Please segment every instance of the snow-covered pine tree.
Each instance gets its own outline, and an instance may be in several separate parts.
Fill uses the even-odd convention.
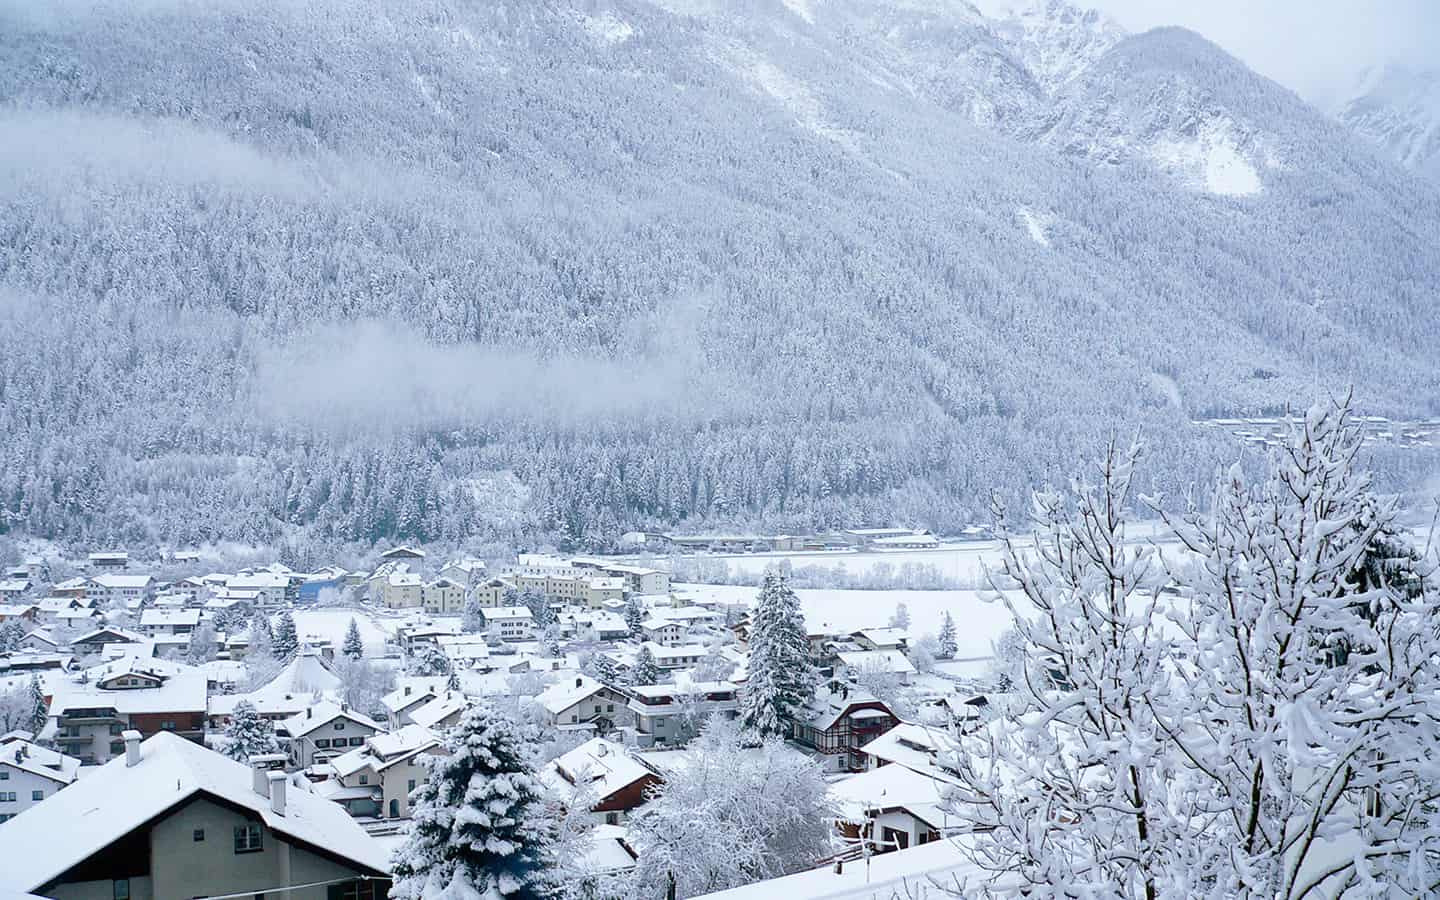
[[[290,610],[286,609],[280,613],[274,630],[273,645],[273,655],[278,659],[286,661],[294,658],[299,649],[299,641],[296,626]]]
[[[407,839],[396,854],[391,895],[399,900],[457,900],[461,898],[519,900],[540,900],[551,895],[553,830],[545,806],[544,792],[532,765],[531,752],[540,742],[539,730],[508,717],[484,701],[468,709],[444,741],[449,754],[427,757],[428,778],[414,792],[414,817]]]
[[[202,622],[190,634],[186,655],[187,662],[193,665],[199,665],[214,659],[217,651],[217,646],[215,630],[209,622]]]
[[[938,637],[938,658],[943,659],[953,659],[958,651],[957,634],[956,627],[951,613],[947,610],[944,614],[941,630]]]
[[[46,702],[43,688],[37,674],[32,673],[28,686],[29,720],[25,727],[33,734],[39,735],[46,725],[48,718],[48,706]]]
[[[452,668],[450,660],[438,646],[428,643],[424,643],[411,655],[407,668],[410,674],[420,676],[434,676],[448,674]]]
[[[620,684],[623,680],[618,666],[608,655],[602,652],[596,652],[593,658],[592,665],[592,677],[603,684],[613,686]]]
[[[749,644],[749,676],[742,697],[740,722],[747,732],[760,738],[784,733],[785,722],[814,697],[815,671],[810,659],[806,627],[798,598],[779,573],[769,572],[765,577],[751,621]]]
[[[268,616],[261,611],[256,611],[251,620],[249,645],[247,655],[261,654],[267,656],[274,656],[274,633]]]
[[[225,744],[223,751],[229,758],[246,763],[250,756],[279,752],[271,722],[263,718],[249,700],[242,700],[236,704],[229,724],[224,732]]]
[[[645,611],[636,597],[632,596],[627,599],[624,611],[624,618],[631,637],[638,638],[642,635],[642,624],[645,620]]]
[[[635,661],[628,674],[628,684],[638,686],[655,685],[660,678],[660,671],[653,653],[648,644],[642,644],[636,656]]]
[[[462,692],[462,686],[457,671],[452,667],[448,674],[446,684],[446,690],[457,693]]]
[[[908,630],[911,623],[911,618],[906,604],[902,601],[897,604],[894,612],[890,620],[890,626],[894,628]]]
[[[342,646],[342,653],[352,659],[359,659],[364,653],[363,643],[357,621],[352,616],[346,631]]]
[[[20,618],[9,618],[4,623],[0,623],[0,653],[9,653],[19,649],[20,641],[28,634]]]
[[[462,632],[468,634],[475,634],[484,632],[486,625],[483,613],[484,608],[478,596],[472,594],[468,597],[464,607],[461,624]]]

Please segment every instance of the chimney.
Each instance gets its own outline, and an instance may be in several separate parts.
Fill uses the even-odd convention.
[[[133,767],[141,761],[140,744],[142,737],[139,731],[131,729],[123,732],[122,737],[126,750],[126,767]]]
[[[404,688],[404,695],[408,696],[411,692],[411,686],[407,685]]]
[[[581,688],[583,685],[583,677],[577,677],[575,684],[575,688]]]
[[[313,708],[308,708],[307,706],[306,713],[306,718],[309,719],[313,717]]]
[[[271,808],[274,813],[282,816],[286,814],[287,784],[287,775],[282,771],[270,770],[268,774],[269,786],[269,794],[271,802]]]
[[[262,796],[269,797],[268,769],[263,755],[261,756],[251,756],[249,760],[252,771],[252,786],[255,792]]]

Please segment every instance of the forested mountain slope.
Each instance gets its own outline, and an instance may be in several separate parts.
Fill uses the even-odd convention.
[[[982,516],[992,488],[1013,499],[1115,432],[1145,431],[1161,488],[1175,490],[1236,451],[1185,426],[1192,416],[1279,409],[1353,382],[1366,409],[1406,416],[1436,412],[1440,193],[1359,146],[1344,130],[1188,32],[1118,36],[1083,16],[1042,27],[990,22],[962,2],[747,0],[581,3],[329,0],[298,4],[61,1],[0,5],[0,502],[10,528],[96,542],[506,538],[552,536],[597,546],[626,526],[778,527],[902,521],[948,529]],[[1033,40],[1057,41],[1066,59],[1035,51]]]
[[[1342,102],[1336,112],[1340,120],[1404,165],[1433,180],[1440,181],[1440,70],[1418,70],[1397,64],[1376,68],[1364,74],[1352,95]]]

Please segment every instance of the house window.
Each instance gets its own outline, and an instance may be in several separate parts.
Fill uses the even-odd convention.
[[[328,749],[330,746],[330,739],[316,739],[314,743],[317,749]]]
[[[112,893],[113,900],[130,900],[131,895],[130,890],[129,879],[118,879],[113,882]]]
[[[409,779],[407,785],[407,791],[412,792],[416,789],[417,783],[416,779]]]
[[[610,703],[606,705],[606,713],[614,713],[614,703]]]
[[[123,742],[116,741],[112,741],[109,748],[112,755],[118,755],[124,752]]]
[[[9,780],[10,774],[8,770],[0,770],[0,781]]]
[[[109,734],[113,736],[118,736],[122,734],[124,726],[118,723],[114,723],[109,726]]]
[[[363,737],[353,737],[349,739],[349,746],[356,747],[361,746],[364,742]]]
[[[0,792],[0,802],[15,802],[17,798],[17,794],[14,792]]]
[[[606,825],[619,825],[619,816],[618,812],[607,812],[605,816]]]
[[[204,829],[195,829],[192,834],[192,840],[195,842],[203,842],[205,838],[205,833]]]
[[[33,790],[32,793],[32,801],[40,801],[44,799],[44,794],[43,790]]]
[[[345,726],[343,722],[336,722],[334,725],[334,731],[343,731]]]
[[[362,785],[368,785],[369,781],[368,780],[368,775],[361,775],[358,782]]]
[[[372,880],[368,881],[354,881],[341,884],[333,884],[326,887],[326,900],[387,900],[389,885],[383,881]]]
[[[261,826],[257,823],[251,823],[244,825],[236,826],[234,830],[234,852],[237,854],[253,852],[257,852],[263,849]]]
[[[161,730],[172,731],[176,730],[176,723],[172,720],[161,721]]]

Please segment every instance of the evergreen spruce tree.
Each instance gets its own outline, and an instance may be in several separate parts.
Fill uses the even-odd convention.
[[[299,649],[299,641],[295,623],[291,613],[288,609],[281,612],[274,630],[273,647],[273,653],[276,658],[287,661],[294,658]]]
[[[242,700],[235,706],[230,723],[225,732],[226,744],[223,751],[229,758],[246,763],[251,755],[279,752],[272,723],[262,717],[248,700]]]
[[[537,730],[503,715],[488,703],[481,703],[467,710],[445,741],[449,754],[427,757],[428,778],[415,790],[413,822],[408,837],[396,855],[392,896],[398,900],[428,900],[432,898],[504,898],[508,900],[538,900],[552,893],[554,831],[548,819],[542,786],[536,776],[530,754],[541,738]]]
[[[637,686],[656,685],[660,675],[660,671],[649,645],[641,645],[634,664],[629,673],[629,684]]]
[[[939,658],[944,659],[953,659],[958,651],[956,628],[951,613],[947,610],[944,615],[938,640]]]
[[[248,653],[269,656],[274,656],[274,634],[268,616],[258,610],[252,618],[250,630],[250,640]]]
[[[604,653],[595,653],[592,664],[592,676],[598,681],[609,686],[615,686],[622,681],[619,669],[614,660]]]
[[[809,656],[806,626],[797,597],[780,574],[772,572],[766,575],[751,622],[749,648],[749,677],[742,697],[741,726],[755,736],[764,737],[783,734],[785,722],[814,697],[815,675]]]
[[[11,618],[0,625],[0,653],[8,653],[19,649],[20,642],[27,634],[26,629],[19,618]]]
[[[27,728],[32,734],[39,735],[48,720],[48,706],[46,702],[43,689],[37,674],[32,673],[28,688],[28,696],[30,716]]]
[[[456,670],[452,667],[448,675],[446,685],[446,690],[453,692],[460,693],[462,689],[461,683]]]
[[[627,600],[624,612],[624,619],[632,638],[639,638],[643,632],[641,626],[645,619],[645,614],[644,610],[636,597],[632,596]]]
[[[420,676],[435,676],[449,674],[452,668],[449,657],[436,645],[427,643],[421,645],[411,656],[407,667],[410,674]]]
[[[363,655],[363,643],[357,621],[352,617],[349,623],[342,646],[342,653],[352,659],[360,659]]]
[[[470,595],[467,600],[464,608],[461,625],[463,632],[467,634],[479,633],[485,631],[485,621],[482,606],[478,596]]]

